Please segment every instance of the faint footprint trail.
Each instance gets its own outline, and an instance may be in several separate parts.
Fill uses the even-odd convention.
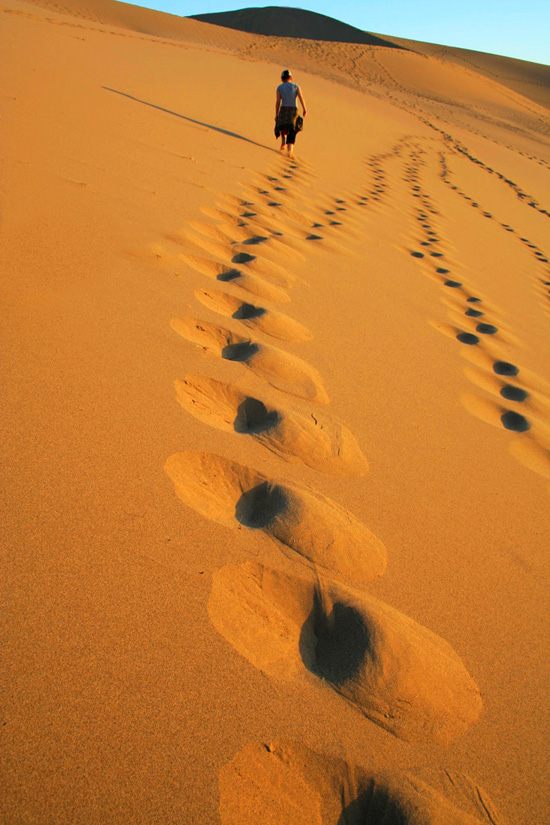
[[[502,325],[472,287],[453,277],[451,266],[446,262],[442,236],[435,226],[435,216],[442,217],[421,183],[421,169],[427,162],[428,153],[418,144],[410,153],[405,169],[405,180],[409,183],[411,196],[420,202],[414,209],[415,237],[410,255],[418,260],[426,275],[438,282],[449,295],[445,302],[449,307],[452,324],[433,323],[437,329],[455,339],[470,351],[468,358],[478,366],[477,370],[467,370],[466,375],[476,386],[493,396],[493,400],[485,397],[467,396],[462,399],[464,406],[473,414],[487,423],[519,436],[509,444],[509,450],[520,463],[546,478],[550,478],[550,413],[549,388],[544,381],[526,370],[507,361],[502,343],[513,344],[514,340],[502,329]],[[438,151],[438,158],[442,179],[459,195],[471,199],[450,183],[444,158]],[[494,217],[482,210],[478,202],[472,200],[472,204],[484,219]],[[473,350],[480,352],[478,356],[472,355]],[[508,379],[499,381],[496,376]],[[418,237],[416,226],[421,230]]]
[[[534,287],[537,295],[540,299],[546,314],[550,316],[550,261],[547,254],[527,238],[518,234],[509,224],[498,219],[491,213],[484,210],[480,203],[472,198],[457,185],[452,183],[452,176],[446,160],[445,153],[440,152],[441,177],[445,184],[450,187],[452,191],[470,203],[473,208],[479,209],[483,217],[497,222],[503,230],[513,235],[532,255],[539,271],[534,277]]]

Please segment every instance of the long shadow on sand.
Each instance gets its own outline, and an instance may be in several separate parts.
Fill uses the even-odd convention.
[[[237,133],[226,130],[211,124],[200,121],[175,112],[147,101],[142,100],[130,94],[108,87],[102,86],[101,88],[105,90],[122,96],[134,101],[187,121],[194,124],[216,131],[224,135],[236,138],[249,143],[253,145],[273,151],[273,148],[256,142],[248,138]]]

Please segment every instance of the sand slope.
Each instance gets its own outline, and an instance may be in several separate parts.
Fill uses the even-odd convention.
[[[55,6],[14,0],[3,7],[0,31],[2,197],[0,231],[4,305],[3,504],[3,823],[354,822],[367,815],[407,823],[546,822],[550,815],[545,775],[548,737],[548,573],[550,465],[550,185],[548,110],[506,80],[432,54],[360,44],[257,35],[99,0]],[[307,98],[309,115],[292,162],[278,154],[273,132],[274,90],[284,65],[292,66]],[[516,77],[540,77],[540,68],[517,65]],[[247,89],[248,105],[235,105],[235,89]]]

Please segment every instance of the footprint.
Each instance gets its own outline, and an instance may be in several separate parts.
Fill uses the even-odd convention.
[[[319,403],[328,403],[328,397],[322,385],[321,378],[315,369],[297,357],[270,346],[256,343],[223,327],[196,319],[176,319],[171,320],[171,327],[182,337],[227,360],[241,362],[255,373],[261,376],[278,389],[295,396]]]
[[[196,289],[195,297],[205,306],[213,311],[225,316],[234,318],[249,328],[258,330],[277,339],[293,342],[300,342],[312,339],[312,335],[306,327],[284,314],[245,302],[234,296],[219,290]]]
[[[466,367],[464,372],[472,383],[497,397],[499,396],[504,399],[518,403],[524,403],[533,400],[529,392],[521,387],[500,378],[493,372],[489,372],[485,369],[479,367]]]
[[[462,396],[462,401],[467,410],[482,420],[494,426],[521,433],[527,432],[531,428],[531,424],[527,418],[518,412],[502,407],[498,404],[487,399],[468,394]]]
[[[241,525],[251,530],[261,531],[277,543],[281,550],[295,560],[315,569],[320,568],[337,577],[363,582],[382,575],[386,566],[386,550],[382,543],[351,513],[327,498],[298,485],[270,480],[259,472],[216,455],[203,452],[185,452],[171,456],[164,467],[174,483],[177,495],[190,507],[210,519],[234,529]]]
[[[287,287],[294,283],[295,277],[276,263],[279,258],[276,251],[266,254],[266,250],[262,249],[262,255],[261,260],[255,255],[250,252],[251,247],[241,243],[235,243],[221,242],[188,232],[184,232],[179,240],[181,244],[188,244],[212,255],[227,263],[236,264],[247,263],[253,269],[268,277],[276,284]]]
[[[238,566],[227,566],[214,573],[208,608],[210,619],[220,634],[257,668],[277,679],[311,681],[311,674],[339,694],[367,718],[406,741],[423,740],[431,736],[445,743],[464,732],[480,715],[482,703],[478,688],[454,650],[441,638],[391,607],[364,593],[333,582],[300,578],[268,568],[255,561]]]
[[[207,276],[223,282],[230,282],[253,295],[275,303],[290,303],[290,298],[286,291],[275,285],[267,282],[250,271],[233,266],[227,266],[221,263],[200,257],[180,253],[179,258],[196,271]]]
[[[221,825],[353,825],[502,825],[502,821],[492,801],[484,790],[465,775],[437,768],[426,768],[413,771],[374,771],[338,758],[320,754],[300,743],[276,740],[267,744],[253,743],[246,746],[228,763],[221,768],[219,778]]]
[[[306,417],[296,412],[268,406],[260,400],[247,395],[234,386],[198,375],[191,375],[175,382],[177,398],[181,406],[196,418],[219,429],[249,435],[270,450],[292,463],[302,463],[315,469],[332,475],[348,477],[361,477],[368,471],[368,464],[351,432],[346,428],[325,416],[313,415]]]
[[[265,259],[265,255],[260,259],[247,251],[236,252],[237,247],[235,245],[230,248],[230,263],[238,265],[243,265],[248,269],[265,277],[278,286],[288,288],[292,286],[296,279],[295,276],[273,261]]]

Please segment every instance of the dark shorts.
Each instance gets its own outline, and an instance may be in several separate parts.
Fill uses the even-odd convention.
[[[285,138],[286,143],[294,144],[296,136],[295,123],[297,112],[297,107],[286,107],[282,106],[279,111],[277,119],[277,123],[279,131]]]

